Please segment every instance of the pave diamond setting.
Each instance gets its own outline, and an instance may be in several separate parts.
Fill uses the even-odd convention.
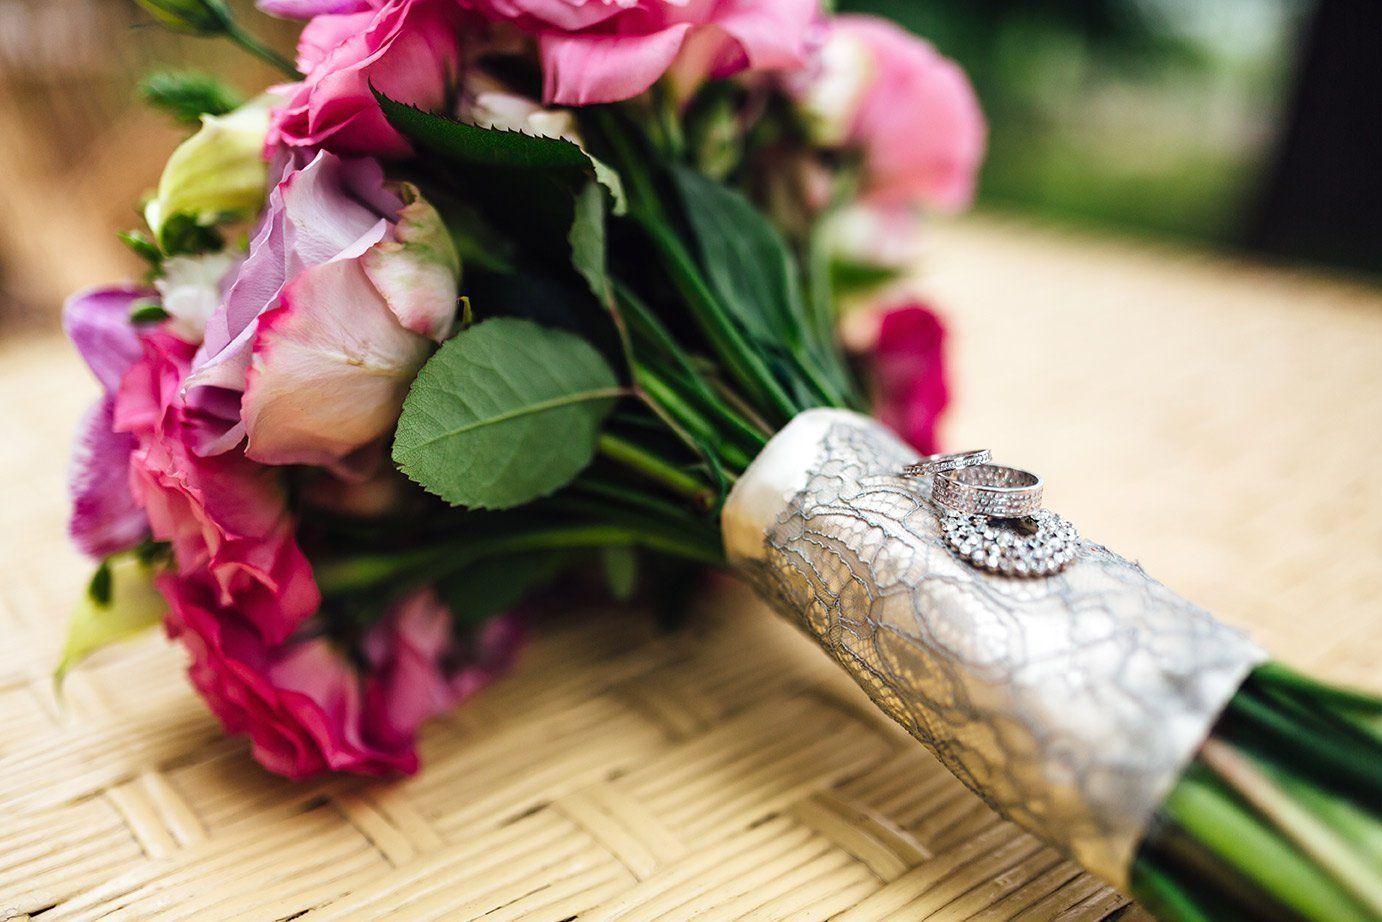
[[[1081,542],[1075,527],[1057,514],[1046,510],[1039,510],[1024,518],[998,518],[949,512],[941,517],[942,533],[949,549],[972,566],[1011,577],[1039,577],[1052,575],[1065,568],[1079,553]]]
[[[931,492],[931,500],[951,511],[966,514],[1003,518],[1022,518],[1040,510],[1043,491],[1041,478],[1029,472],[1002,465],[987,463],[935,474]]]

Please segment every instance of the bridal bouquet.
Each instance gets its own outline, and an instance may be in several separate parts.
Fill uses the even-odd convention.
[[[216,0],[140,0],[169,27],[231,40],[284,70],[285,82],[245,101],[206,75],[158,74],[143,85],[147,98],[196,129],[172,155],[128,243],[150,266],[144,282],[77,294],[66,307],[66,327],[104,391],[82,424],[72,474],[74,541],[100,563],[74,620],[62,671],[99,646],[158,623],[190,653],[190,679],[229,732],[246,735],[264,767],[295,778],[323,771],[414,772],[417,727],[502,674],[520,644],[523,600],[551,583],[601,572],[615,595],[627,594],[644,561],[733,568],[851,672],[876,701],[994,807],[1173,919],[1378,918],[1382,702],[1303,679],[1037,505],[954,512],[956,497],[1029,489],[992,480],[1022,471],[934,455],[906,477],[902,467],[934,449],[934,423],[946,400],[937,318],[903,296],[922,215],[967,204],[985,139],[982,118],[963,73],[924,42],[877,18],[831,15],[811,0],[259,0],[264,13],[304,20],[294,64],[281,59]],[[842,335],[841,301],[871,302]]]

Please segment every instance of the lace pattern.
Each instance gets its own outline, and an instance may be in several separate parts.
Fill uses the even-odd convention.
[[[1131,860],[1153,814],[1245,675],[1264,655],[1256,645],[1149,577],[1138,565],[1086,540],[1071,567],[1051,578],[1017,579],[983,573],[954,557],[943,544],[937,510],[929,500],[930,480],[895,476],[914,454],[878,424],[861,416],[842,423],[837,412],[814,450],[783,467],[781,455],[761,471],[756,461],[736,488],[758,477],[805,484],[770,521],[755,522],[764,538],[758,554],[735,554],[738,567],[777,611],[800,626],[853,675],[870,697],[998,812],[1047,840],[1114,884],[1125,885]],[[724,513],[742,529],[750,511],[732,495]]]

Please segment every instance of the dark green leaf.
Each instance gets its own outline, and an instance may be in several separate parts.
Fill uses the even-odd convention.
[[[721,302],[727,307],[752,339],[781,348],[795,348],[801,342],[807,320],[796,262],[780,232],[743,195],[688,168],[678,167],[671,170],[697,243],[706,277]]]
[[[130,322],[137,325],[142,324],[157,323],[167,319],[171,315],[154,299],[143,299],[133,305],[129,315]]]
[[[193,255],[222,249],[223,240],[214,228],[200,224],[193,216],[185,214],[175,214],[168,218],[160,232],[163,251],[167,256],[184,255]]]
[[[88,585],[88,595],[91,601],[98,606],[104,607],[109,606],[111,600],[112,584],[112,575],[109,561],[103,561],[94,573]]]
[[[591,345],[577,336],[517,319],[497,318],[474,325],[447,342],[424,367],[412,386],[398,426],[393,451],[394,460],[409,477],[452,504],[478,508],[507,508],[550,494],[573,479],[593,458],[601,424],[622,391],[609,365]]]
[[[593,175],[590,158],[575,144],[566,140],[535,136],[513,131],[480,127],[394,101],[376,91],[381,109],[391,125],[415,144],[451,161],[489,167],[563,173],[573,176]]]
[[[242,97],[212,75],[192,71],[178,72],[161,71],[149,74],[139,83],[139,93],[144,102],[167,113],[175,122],[192,127],[198,126],[202,115],[224,115],[243,103]]]
[[[417,146],[452,164],[483,170],[536,174],[545,183],[554,181],[574,192],[582,188],[586,179],[594,178],[605,187],[614,201],[616,213],[623,213],[624,195],[619,177],[611,168],[590,156],[570,140],[532,135],[516,131],[480,127],[394,101],[376,91],[375,95],[385,116],[392,126]],[[533,182],[529,195],[541,195],[544,191],[539,183]]]

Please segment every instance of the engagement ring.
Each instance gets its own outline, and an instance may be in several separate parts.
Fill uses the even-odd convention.
[[[940,453],[928,455],[911,464],[905,466],[902,471],[902,476],[919,477],[951,471],[988,463],[991,459],[991,454],[988,449],[953,453]]]
[[[1043,487],[1041,478],[1029,472],[996,464],[982,464],[936,474],[930,496],[933,501],[949,510],[966,514],[1002,518],[1019,518],[1036,512],[1041,506]]]

